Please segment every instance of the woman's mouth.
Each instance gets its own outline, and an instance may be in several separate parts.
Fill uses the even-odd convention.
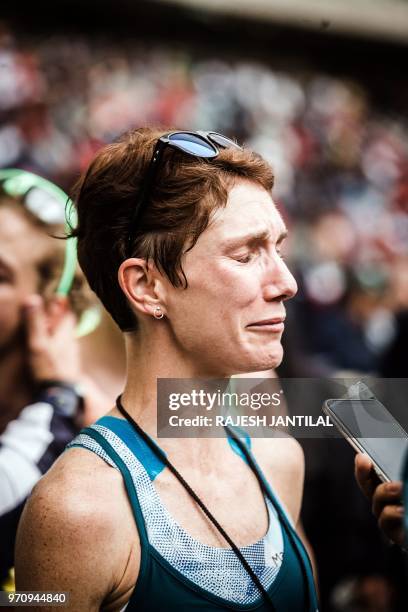
[[[284,323],[285,317],[274,317],[276,318],[267,319],[256,322],[248,325],[247,328],[256,331],[266,331],[278,333],[283,332],[284,328]]]

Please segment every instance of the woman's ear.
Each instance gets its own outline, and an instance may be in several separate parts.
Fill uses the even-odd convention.
[[[129,304],[132,309],[139,313],[151,316],[154,312],[154,308],[160,305],[163,312],[163,304],[161,303],[157,294],[157,283],[154,275],[146,260],[139,258],[129,258],[122,263],[118,271],[118,282],[127,299]]]

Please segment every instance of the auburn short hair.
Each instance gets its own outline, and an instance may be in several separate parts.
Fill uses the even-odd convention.
[[[175,287],[188,287],[187,279],[182,268],[182,255],[194,246],[200,235],[206,228],[214,211],[226,205],[229,191],[239,179],[250,180],[271,192],[274,181],[273,170],[264,159],[249,149],[240,150],[235,148],[222,149],[216,158],[207,160],[189,155],[167,146],[150,190],[147,203],[140,215],[130,243],[131,256],[151,260]],[[123,332],[137,330],[137,321],[118,282],[118,268],[129,255],[129,233],[132,217],[156,142],[162,136],[169,132],[155,128],[142,128],[127,132],[116,141],[101,148],[97,153],[86,172],[82,175],[73,190],[72,199],[77,209],[78,224],[71,234],[78,237],[78,260],[90,286]]]

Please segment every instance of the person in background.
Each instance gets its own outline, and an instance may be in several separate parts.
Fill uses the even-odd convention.
[[[26,500],[36,482],[48,469],[82,427],[86,418],[84,411],[84,400],[77,382],[81,379],[78,343],[75,338],[76,319],[65,297],[55,298],[52,308],[53,320],[51,324],[47,315],[43,299],[37,294],[26,299],[22,308],[26,334],[26,358],[34,388],[29,402],[14,419],[9,422],[0,436],[0,582],[4,582],[14,562],[14,545],[18,522]]]
[[[55,185],[33,174],[19,170],[0,170],[0,542],[0,583],[4,581],[13,562],[15,536],[19,519],[26,499],[34,485],[52,464],[83,425],[94,421],[101,413],[107,398],[89,377],[83,377],[79,343],[75,336],[80,322],[84,323],[83,314],[93,303],[85,280],[78,270],[72,241],[57,240],[54,235],[63,236],[66,197]]]

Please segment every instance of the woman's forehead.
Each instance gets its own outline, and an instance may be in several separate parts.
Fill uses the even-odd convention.
[[[56,240],[47,235],[44,231],[36,227],[26,219],[24,215],[19,213],[17,208],[0,205],[0,254],[3,260],[7,261],[8,265],[16,269],[23,267],[34,267],[37,261],[47,253]]]
[[[213,220],[208,229],[208,237],[214,240],[231,241],[238,239],[249,233],[258,235],[267,234],[274,238],[280,236],[286,229],[280,214],[275,205],[270,194],[259,185],[243,181],[231,189],[226,206],[217,210],[213,216]]]

